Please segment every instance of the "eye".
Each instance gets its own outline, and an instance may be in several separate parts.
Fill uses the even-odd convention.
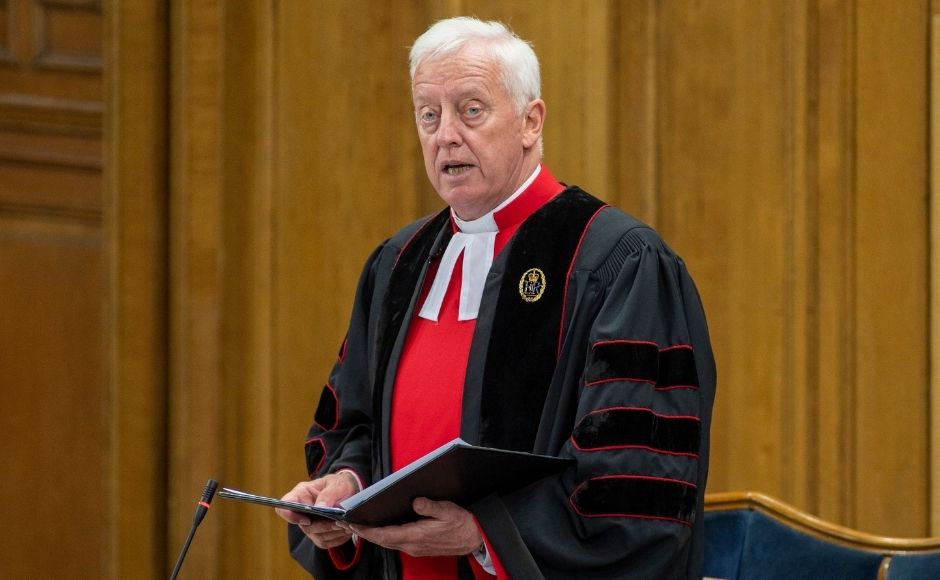
[[[434,110],[426,109],[419,112],[419,119],[421,123],[426,124],[432,124],[437,121],[437,114]]]
[[[476,105],[472,105],[466,108],[466,114],[470,117],[475,117],[481,114],[483,111],[482,107]]]

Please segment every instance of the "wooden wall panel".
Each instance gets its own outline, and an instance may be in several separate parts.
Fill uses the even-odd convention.
[[[931,535],[940,535],[940,371],[940,340],[935,340],[940,334],[940,178],[940,149],[937,145],[940,141],[940,2],[932,0],[929,33],[930,56],[929,83],[930,149],[929,153],[930,191],[929,199],[930,215],[930,293],[930,366],[931,370],[930,393],[930,437],[928,443],[930,452]]]
[[[105,221],[108,273],[107,309],[108,427],[108,536],[106,577],[151,580],[168,577],[167,493],[168,273],[168,194],[167,9],[163,0],[136,0],[132,2],[109,1],[105,6],[106,67],[107,91],[105,183]]]
[[[927,299],[928,277],[927,137],[928,3],[923,0],[897,6],[865,1],[856,8],[855,188],[855,254],[857,291],[854,316],[857,332],[855,413],[853,418],[856,492],[849,522],[862,529],[907,536],[926,533],[928,522],[928,356]]]
[[[8,499],[0,509],[0,517],[6,523],[0,532],[0,553],[4,575],[11,577],[34,577],[101,576],[102,568],[101,554],[105,537],[105,497],[103,486],[106,436],[102,404],[105,385],[102,352],[104,323],[100,300],[104,287],[104,267],[99,227],[68,223],[57,224],[45,219],[4,215],[0,219],[0,334],[0,461],[7,469],[1,488]],[[61,519],[63,512],[81,522],[82,532],[67,542],[61,542],[61,531],[47,523]],[[49,546],[58,543],[57,558],[49,558]],[[38,503],[26,498],[43,498]]]
[[[788,49],[785,5],[774,3],[727,2],[718,7],[703,2],[685,6],[669,2],[659,11],[656,43],[660,50],[657,99],[657,227],[686,260],[699,285],[708,315],[719,371],[719,391],[715,415],[710,490],[728,481],[750,488],[759,487],[778,497],[788,495],[787,471],[777,443],[792,431],[784,407],[789,401],[787,394],[787,263],[791,246],[787,219],[790,120],[786,84],[791,73],[784,58]]]
[[[8,473],[0,487],[8,499],[0,509],[0,517],[6,524],[0,540],[0,558],[4,574],[13,577],[102,577],[107,536],[106,481],[108,435],[106,418],[105,315],[104,304],[107,264],[102,226],[102,148],[101,3],[81,2],[82,18],[56,30],[54,35],[35,17],[54,4],[49,2],[6,1],[0,7],[0,224],[0,459]],[[92,67],[51,66],[45,56],[69,53],[71,46],[98,65]],[[61,529],[48,525],[68,513],[83,529],[63,543]],[[48,547],[58,545],[57,557],[50,559]]]

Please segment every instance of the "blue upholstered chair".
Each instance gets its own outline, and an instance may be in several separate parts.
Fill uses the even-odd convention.
[[[920,554],[899,554],[892,557],[887,565],[885,580],[915,580],[940,578],[940,552]]]
[[[913,580],[940,579],[940,538],[910,540],[875,536],[859,532],[823,521],[767,496],[755,493],[723,493],[707,495],[705,516],[706,548],[704,573],[705,577],[735,580],[819,580]]]

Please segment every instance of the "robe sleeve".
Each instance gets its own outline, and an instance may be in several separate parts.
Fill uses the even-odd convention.
[[[368,346],[370,339],[370,318],[377,267],[384,248],[384,243],[369,258],[359,280],[348,330],[326,384],[323,389],[304,444],[308,475],[311,479],[342,470],[352,470],[362,485],[369,486],[372,473],[371,462],[372,405],[368,358]],[[296,526],[288,525],[290,551],[295,560],[317,578],[339,578],[349,576],[360,558],[364,542],[350,543],[328,552],[318,549]]]
[[[472,507],[498,560],[510,578],[696,578],[701,562],[703,525],[701,512],[707,468],[708,432],[715,385],[715,370],[705,319],[697,291],[683,263],[648,227],[629,230],[590,276],[589,289],[577,301],[566,337],[576,337],[580,344],[563,346],[559,374],[578,378],[578,384],[567,385],[572,411],[563,431],[570,434],[558,454],[576,460],[575,466],[562,474],[503,497],[491,496]]]

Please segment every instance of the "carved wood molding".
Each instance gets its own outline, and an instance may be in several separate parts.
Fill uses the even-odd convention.
[[[34,27],[33,32],[35,51],[32,63],[36,68],[61,70],[84,73],[101,73],[103,69],[103,60],[101,52],[71,50],[56,46],[52,28],[52,19],[57,15],[82,13],[86,16],[91,16],[100,20],[102,15],[101,0],[38,0],[35,4]]]
[[[0,128],[8,128],[38,132],[48,132],[65,135],[96,137],[100,138],[102,133],[103,104],[98,101],[83,101],[12,93],[0,94]]]
[[[83,225],[98,228],[102,226],[103,214],[101,208],[95,208],[64,206],[44,204],[35,204],[0,201],[0,218],[22,221],[40,222],[57,224],[66,223]]]

